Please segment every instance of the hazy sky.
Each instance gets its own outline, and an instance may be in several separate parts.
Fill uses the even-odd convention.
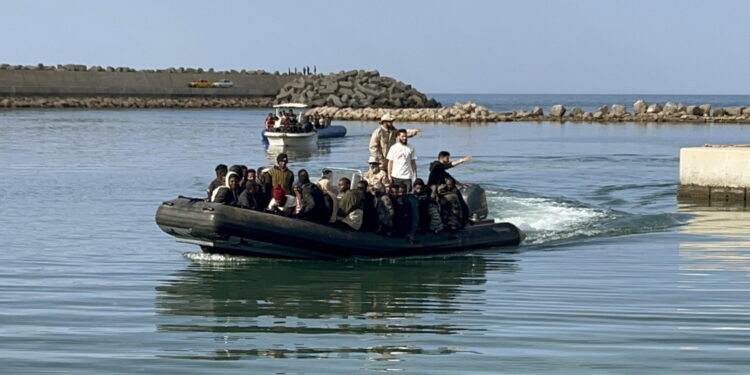
[[[311,1],[96,1],[0,0],[2,45],[1,62],[14,64],[67,63],[155,68],[177,66],[225,69],[259,69],[286,71],[287,67],[317,65],[318,72],[373,68],[429,93],[616,93],[639,94],[750,94],[750,1],[635,1],[596,0],[564,1]]]

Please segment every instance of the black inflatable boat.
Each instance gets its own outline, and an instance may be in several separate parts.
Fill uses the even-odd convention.
[[[512,224],[489,221],[479,221],[459,231],[418,235],[418,243],[412,244],[403,238],[391,237],[368,232],[359,232],[282,216],[188,198],[180,197],[162,203],[156,212],[156,223],[165,232],[175,237],[178,241],[199,245],[204,252],[264,257],[310,259],[371,258],[425,255],[493,247],[518,246],[525,234]]]

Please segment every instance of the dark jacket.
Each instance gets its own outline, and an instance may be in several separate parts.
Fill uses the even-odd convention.
[[[446,171],[454,166],[450,163],[442,163],[438,161],[433,161],[429,167],[430,172],[427,184],[427,186],[439,185],[444,183],[446,177],[453,177]]]
[[[322,190],[315,184],[309,182],[302,184],[302,208],[297,218],[322,223],[326,223],[330,217],[330,215],[326,216],[326,206]]]
[[[222,187],[218,191],[214,200],[213,201],[215,202],[233,206],[239,206],[240,190],[241,189],[237,188],[231,189],[227,187]]]
[[[214,190],[218,187],[224,185],[224,181],[218,177],[217,177],[210,183],[207,189],[207,197],[210,199],[212,196]]]
[[[365,192],[363,198],[363,203],[362,207],[363,211],[363,221],[362,225],[361,230],[366,231],[373,231],[377,229],[378,223],[378,213],[376,209],[375,198],[371,193]]]

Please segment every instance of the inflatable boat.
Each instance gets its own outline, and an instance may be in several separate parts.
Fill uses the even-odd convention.
[[[156,223],[165,232],[175,237],[178,241],[199,245],[204,252],[263,257],[307,259],[380,258],[427,255],[499,247],[518,246],[524,238],[524,233],[511,223],[497,223],[486,219],[488,212],[484,190],[476,184],[462,188],[462,194],[467,204],[472,221],[459,231],[444,231],[438,234],[418,234],[416,243],[411,243],[401,237],[392,237],[370,232],[354,231],[344,227],[316,223],[274,214],[209,202],[199,199],[181,197],[161,203],[156,214]],[[352,173],[353,178],[358,178],[358,173]]]

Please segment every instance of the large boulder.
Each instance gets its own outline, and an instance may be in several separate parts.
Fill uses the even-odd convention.
[[[543,110],[541,107],[537,106],[532,110],[531,115],[536,117],[540,117],[544,115]]]
[[[563,105],[559,104],[555,105],[553,105],[550,110],[550,116],[555,117],[561,117],[565,114],[566,110],[566,109]]]
[[[650,113],[657,114],[662,112],[663,108],[659,103],[654,103],[650,105],[649,105],[647,109],[646,113]]]
[[[644,100],[640,99],[633,104],[634,114],[638,115],[643,114],[645,114],[648,108],[647,104]]]
[[[726,115],[727,113],[724,108],[719,107],[719,108],[714,109],[713,113],[713,117],[721,117]]]
[[[712,105],[710,104],[703,104],[698,107],[702,110],[704,116],[710,116],[711,112]]]
[[[583,116],[584,112],[580,107],[573,107],[570,112],[569,115],[570,117],[579,118]]]
[[[628,114],[625,106],[617,104],[613,105],[612,105],[611,109],[610,114],[613,117],[623,117]]]
[[[742,113],[743,107],[726,107],[724,109],[727,115],[732,116],[738,116],[742,115]]]

